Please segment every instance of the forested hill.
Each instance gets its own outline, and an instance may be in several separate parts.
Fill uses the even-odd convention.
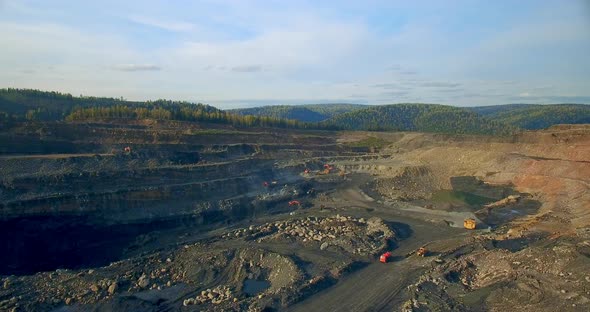
[[[472,111],[491,119],[525,129],[533,130],[540,129],[544,129],[557,124],[577,124],[590,123],[590,105],[580,104],[549,104],[545,105],[525,104],[511,104],[505,105],[478,107],[467,108]]]
[[[468,110],[456,107],[432,104],[412,104],[399,104],[379,106],[374,106],[338,115],[324,122],[324,124],[352,130],[380,130],[413,131],[468,134],[510,134],[518,129],[502,123],[488,119]]]
[[[129,101],[122,99],[102,97],[92,97],[84,96],[76,97],[69,94],[54,92],[50,92],[28,89],[0,89],[0,112],[10,116],[16,119],[41,120],[49,121],[52,120],[61,120],[74,111],[84,108],[98,107],[105,108],[117,106],[124,106],[134,108],[144,108],[148,109],[159,108],[175,111],[179,111],[183,109],[200,110],[207,113],[220,112],[220,110],[212,106],[201,104],[194,104],[186,102],[165,100],[147,101],[143,102]]]
[[[239,114],[294,119],[302,121],[313,122],[321,121],[322,124],[347,129],[393,130],[428,131],[462,133],[484,133],[490,131],[494,133],[502,133],[511,132],[517,128],[532,130],[547,128],[556,124],[567,124],[590,123],[590,105],[580,104],[513,104],[462,108],[449,106],[430,104],[400,104],[376,106],[352,104],[317,104],[313,105],[286,106],[287,105],[230,110]]]
[[[479,106],[473,107],[464,107],[465,109],[470,110],[480,115],[488,117],[492,117],[497,114],[508,111],[516,111],[523,108],[535,106],[540,106],[537,104],[506,104],[502,105]]]
[[[80,121],[112,119],[144,119],[175,120],[224,124],[242,127],[318,128],[322,125],[305,123],[300,121],[274,118],[266,116],[243,116],[227,112],[208,105],[176,101],[162,100],[139,102],[127,101],[123,99],[96,97],[75,97],[69,94],[25,89],[0,89],[0,124],[5,125],[23,121]]]
[[[569,124],[590,123],[590,105],[578,104],[558,104],[550,105],[516,104],[493,106],[460,108],[452,106],[413,103],[376,106],[352,104],[320,104],[293,106],[272,106],[224,111],[208,105],[177,101],[162,100],[138,102],[125,100],[121,98],[91,97],[83,96],[77,97],[67,94],[26,89],[0,89],[0,127],[23,121],[45,121],[114,119],[118,118],[137,119],[164,119],[228,124],[241,127],[250,127],[254,126],[300,128],[401,131],[414,131],[469,134],[506,134],[523,129],[544,129],[556,124]]]
[[[242,115],[267,116],[286,119],[293,119],[305,122],[316,122],[326,120],[340,114],[365,108],[367,107],[366,105],[356,104],[309,104],[305,105],[277,105],[249,108],[228,110],[231,112]]]

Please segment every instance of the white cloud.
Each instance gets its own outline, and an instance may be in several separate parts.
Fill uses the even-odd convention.
[[[130,80],[124,75],[112,74],[112,64],[151,64],[150,60],[144,59],[150,55],[140,53],[129,47],[125,40],[115,35],[106,35],[99,33],[91,33],[63,25],[52,23],[27,24],[23,23],[0,22],[0,45],[3,49],[0,55],[0,85],[4,87],[14,87],[61,91],[70,93],[103,96],[124,96],[130,98],[147,98],[158,97],[159,90],[145,88],[141,90],[143,85],[150,83],[150,78],[142,77],[137,80]],[[31,74],[30,70],[36,71]]]
[[[158,66],[153,64],[120,64],[118,65],[113,66],[113,69],[120,71],[126,71],[130,72],[141,71],[158,71],[162,68]]]
[[[304,67],[315,66],[329,67],[347,59],[357,51],[362,49],[362,43],[368,34],[366,29],[360,25],[341,23],[334,23],[312,19],[302,24],[287,28],[270,29],[253,37],[235,40],[215,41],[188,41],[178,47],[162,52],[171,54],[174,61],[182,60],[181,64],[194,64],[201,67],[213,64],[234,67],[250,66],[256,64],[265,67],[271,66],[275,69],[292,70],[298,70]]]
[[[462,84],[458,83],[438,82],[423,82],[418,85],[422,87],[439,88],[455,88],[460,86]]]
[[[49,16],[39,7],[27,8],[23,1],[17,13],[27,17],[20,21],[16,18],[0,22],[0,69],[0,85],[30,87],[96,95],[121,96],[132,99],[169,98],[218,103],[251,99],[264,103],[264,99],[312,102],[346,98],[351,93],[371,103],[389,103],[392,95],[429,103],[445,94],[456,104],[491,104],[504,102],[525,89],[537,96],[545,93],[570,95],[584,94],[588,79],[565,79],[570,73],[567,66],[555,65],[543,75],[530,74],[531,69],[522,64],[529,62],[544,70],[551,67],[535,58],[552,54],[536,47],[555,46],[583,40],[589,33],[580,21],[571,23],[566,19],[553,19],[530,18],[509,27],[488,29],[478,40],[464,41],[461,33],[452,33],[442,20],[450,15],[442,11],[441,20],[434,21],[424,16],[409,19],[389,33],[379,33],[362,15],[343,18],[331,10],[322,11],[315,8],[315,3],[288,2],[273,3],[230,0],[187,4],[182,12],[163,4],[138,7],[134,16],[107,15],[98,12],[89,19],[89,24],[79,22],[80,15],[72,14],[75,10],[56,5],[57,12]],[[156,74],[136,75],[131,80],[127,74],[112,71],[156,71],[165,68]],[[145,37],[136,36],[137,25],[129,25],[129,20],[136,24],[152,27]],[[580,58],[566,60],[579,71],[589,64]],[[122,29],[115,32],[101,27],[105,20]],[[375,8],[354,3],[341,3],[369,11]],[[553,85],[552,91],[532,89],[538,85]],[[13,16],[10,6],[4,14]],[[175,33],[156,32],[157,28]]]
[[[116,36],[83,32],[77,29],[54,23],[24,24],[5,22],[0,22],[0,32],[4,35],[0,36],[0,45],[3,51],[0,57],[0,62],[7,61],[8,68],[21,64],[29,65],[41,60],[46,65],[53,65],[57,64],[66,65],[95,64],[106,59],[121,60],[111,63],[125,63],[121,61],[132,57],[139,57],[139,55],[128,47],[123,39]]]
[[[134,16],[129,16],[129,20],[133,22],[147,26],[158,28],[170,31],[180,32],[184,32],[191,31],[196,29],[196,25],[191,23],[179,21],[170,21],[142,16]]]
[[[263,70],[263,67],[259,65],[245,65],[241,66],[236,66],[231,69],[234,72],[258,72]]]

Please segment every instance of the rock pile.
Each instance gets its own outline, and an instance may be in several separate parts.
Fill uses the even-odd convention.
[[[363,254],[370,253],[382,247],[386,240],[394,237],[394,232],[378,218],[372,218],[368,220],[346,216],[337,215],[329,218],[309,217],[302,219],[279,221],[264,224],[259,226],[251,226],[248,228],[239,229],[221,236],[226,239],[239,238],[244,238],[249,240],[256,239],[260,242],[265,240],[286,239],[293,239],[306,244],[318,243],[323,251],[331,245],[339,246],[356,254]]]
[[[203,290],[199,295],[194,298],[188,298],[183,301],[183,305],[186,306],[197,304],[207,304],[205,303],[219,304],[230,301],[236,302],[238,300],[233,295],[231,289],[227,286],[217,286],[216,288],[212,289]]]

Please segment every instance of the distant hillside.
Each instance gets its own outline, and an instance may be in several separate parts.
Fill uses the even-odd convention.
[[[466,134],[507,134],[516,131],[517,129],[495,121],[489,120],[471,111],[456,107],[431,104],[416,104],[412,103],[378,106],[374,106],[338,115],[324,122],[324,124],[350,130],[382,130],[415,131]]]
[[[132,101],[121,99],[101,97],[88,97],[84,96],[76,97],[69,94],[28,89],[0,89],[0,114],[11,116],[16,119],[41,120],[49,121],[52,120],[61,120],[74,111],[83,108],[124,106],[138,108],[164,108],[175,112],[179,112],[183,109],[187,110],[200,110],[208,113],[217,112],[222,112],[218,109],[208,105],[176,101],[161,100],[140,102]]]
[[[368,107],[366,105],[354,104],[308,104],[306,105],[278,105],[229,110],[229,112],[235,113],[241,115],[266,116],[276,118],[293,119],[305,122],[317,122],[326,120],[340,114]]]
[[[79,121],[125,119],[140,119],[173,120],[223,124],[241,127],[315,128],[321,127],[317,124],[304,123],[296,120],[281,119],[264,116],[243,116],[223,111],[208,105],[176,101],[162,100],[139,102],[126,101],[122,99],[95,97],[75,97],[69,94],[26,89],[0,89],[0,128],[23,121]]]
[[[510,104],[508,105],[503,105],[479,107],[473,107],[469,109],[481,115],[491,119],[525,129],[533,130],[540,129],[544,129],[557,124],[577,124],[590,123],[590,105],[580,104],[549,104],[545,105],[531,104]]]
[[[177,101],[161,100],[140,102],[114,98],[81,96],[77,97],[67,94],[26,89],[0,89],[0,127],[8,127],[12,124],[27,120],[48,121],[114,119],[118,118],[137,119],[164,119],[226,124],[241,127],[268,127],[330,129],[412,131],[469,134],[506,134],[522,129],[543,129],[558,124],[575,124],[590,123],[590,105],[578,104],[554,104],[550,105],[518,104],[463,108],[432,104],[402,104],[375,106],[352,104],[316,104],[293,106],[271,106],[223,111],[208,105]]]
[[[493,116],[499,113],[503,112],[516,110],[534,106],[538,106],[538,104],[507,104],[503,105],[480,106],[476,107],[464,107],[467,109],[477,113],[483,116]]]

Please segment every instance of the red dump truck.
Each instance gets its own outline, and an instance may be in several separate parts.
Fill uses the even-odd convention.
[[[380,257],[380,262],[385,263],[389,262],[390,258],[392,257],[392,253],[391,252],[387,252],[383,254]]]

